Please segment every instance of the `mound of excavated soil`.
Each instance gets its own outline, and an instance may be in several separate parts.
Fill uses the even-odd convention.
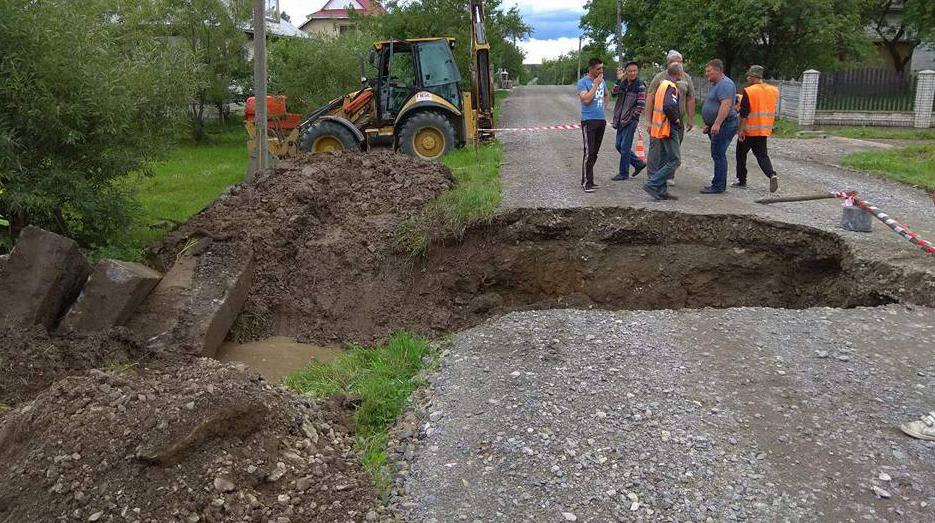
[[[157,369],[131,367],[120,371],[95,371],[59,381],[34,399],[0,416],[0,521],[124,521],[155,522],[244,521],[287,522],[363,520],[376,499],[369,477],[359,464],[341,407],[320,407],[268,383],[241,367],[199,358],[186,365]]]
[[[5,328],[0,329],[0,402],[12,405],[34,396],[58,379],[93,368],[124,364],[144,357],[137,340],[126,330],[120,328],[84,337],[75,335],[59,336],[50,336],[44,327],[38,326],[31,329]]]
[[[385,260],[394,256],[394,240],[400,223],[416,214],[455,183],[450,171],[442,165],[388,152],[370,153],[340,153],[307,157],[282,163],[276,172],[253,184],[242,184],[167,237],[158,253],[164,264],[170,265],[190,237],[221,238],[251,242],[255,257],[256,271],[249,297],[234,332],[234,337],[243,342],[278,334],[295,335],[292,323],[310,324],[309,331],[321,330],[314,326],[327,321],[333,306],[329,301],[349,286],[372,283],[371,291],[377,296],[385,292],[371,275],[380,272]],[[332,336],[312,336],[316,339],[347,340],[370,328],[352,329]],[[382,321],[377,318],[363,322]]]

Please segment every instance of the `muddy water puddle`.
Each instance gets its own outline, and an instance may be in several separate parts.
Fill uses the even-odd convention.
[[[313,361],[327,362],[332,360],[344,352],[340,347],[325,347],[296,342],[293,338],[280,336],[254,342],[242,344],[226,341],[220,348],[216,358],[224,362],[239,362],[258,372],[267,380],[273,383],[279,383],[286,376],[296,371],[300,370]]]

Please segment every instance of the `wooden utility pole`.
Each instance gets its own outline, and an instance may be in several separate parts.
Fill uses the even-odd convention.
[[[578,56],[577,75],[576,82],[581,79],[582,75],[581,73],[582,45],[582,41],[583,37],[579,36]]]
[[[615,0],[616,6],[616,48],[618,59],[618,66],[622,66],[624,62],[623,61],[622,34],[622,19],[621,6],[622,0]]]
[[[255,152],[256,156],[254,166],[250,176],[251,180],[265,173],[268,166],[268,138],[267,89],[266,52],[266,8],[267,0],[255,0],[254,7],[254,93],[256,104],[255,108],[256,144]]]

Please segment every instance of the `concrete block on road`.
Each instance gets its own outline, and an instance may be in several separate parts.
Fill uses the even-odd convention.
[[[197,356],[213,357],[242,309],[253,280],[254,262],[252,250],[247,246],[233,243],[215,242],[204,248],[197,247],[189,251],[201,254],[182,256],[145,300],[126,326],[143,338],[149,350],[188,352]]]
[[[114,260],[104,260],[97,265],[76,302],[67,313],[60,326],[60,330],[87,333],[99,331],[115,326],[124,324],[163,277],[160,273],[141,264]]]
[[[0,294],[3,298],[3,309],[0,313],[0,325],[11,326],[28,326],[40,324],[48,328],[53,328],[65,310],[77,298],[91,271],[91,267],[76,243],[70,239],[29,225],[23,230],[0,276]]]

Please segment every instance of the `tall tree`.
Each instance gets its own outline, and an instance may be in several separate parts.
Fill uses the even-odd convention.
[[[903,73],[911,61],[914,50],[924,43],[935,43],[935,1],[929,0],[867,0],[864,5],[863,15],[868,25],[889,57],[889,61],[897,72]]]
[[[823,2],[808,0],[623,0],[623,19],[626,29],[623,39],[625,52],[629,57],[649,63],[663,63],[667,49],[677,49],[684,54],[692,67],[698,68],[710,58],[721,58],[734,75],[751,63],[761,63],[775,75],[796,76],[807,67],[830,68],[864,55],[868,48],[860,16],[860,0],[830,0]],[[614,0],[589,0],[580,24],[592,41],[606,42],[614,32],[615,14]]]
[[[192,136],[196,141],[204,140],[205,107],[216,106],[223,115],[222,107],[237,96],[237,85],[243,82],[251,72],[244,58],[244,45],[247,40],[245,29],[251,27],[251,0],[117,0],[122,3],[125,23],[146,31],[151,38],[168,39],[187,50],[190,59],[178,66],[187,68],[195,81],[191,86],[193,93],[189,106],[189,114]]]

